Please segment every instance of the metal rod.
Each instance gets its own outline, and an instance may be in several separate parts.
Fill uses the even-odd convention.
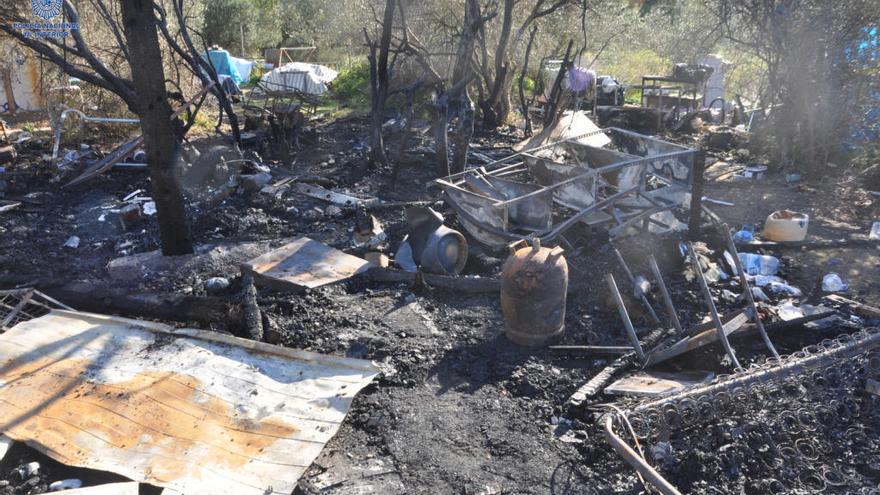
[[[622,439],[613,431],[613,415],[607,414],[604,419],[604,428],[605,438],[612,447],[623,459],[649,482],[653,485],[664,495],[682,495],[679,491],[652,467],[640,456]]]
[[[738,255],[738,251],[732,238],[727,224],[722,224],[721,228],[727,241],[728,247],[730,251],[743,289],[743,293],[748,305],[754,316],[754,321],[763,341],[774,357],[778,358],[779,354],[772,343],[761,320],[761,318],[743,267]]]
[[[623,321],[627,334],[640,361],[644,363],[646,359],[645,355],[637,336],[618,288],[612,274],[608,273],[606,276],[606,281],[611,291],[618,309],[620,316]]]
[[[649,257],[649,264],[660,289],[670,320],[678,335],[683,334],[682,327],[672,300],[667,287],[663,278],[655,257],[652,253]]]
[[[703,293],[706,304],[710,311],[713,322],[715,326],[724,349],[730,358],[735,368],[739,369],[741,366],[729,341],[725,332],[716,308],[709,288],[704,276],[692,242],[688,242],[688,248],[692,266],[696,277],[698,278],[700,287]]]
[[[625,273],[634,287],[636,284],[636,280],[622,255],[615,246],[613,250]],[[652,306],[644,294],[640,294],[639,298],[655,323],[659,325],[660,320]]]

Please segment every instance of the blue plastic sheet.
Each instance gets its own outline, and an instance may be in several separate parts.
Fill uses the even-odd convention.
[[[243,79],[238,70],[230,55],[226,50],[219,49],[208,51],[208,58],[215,70],[220,75],[226,75],[231,77],[234,82],[238,85],[243,81]]]

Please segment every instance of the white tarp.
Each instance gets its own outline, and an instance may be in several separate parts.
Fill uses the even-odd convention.
[[[261,82],[265,88],[271,91],[284,91],[295,90],[314,95],[321,95],[327,91],[327,84],[332,81],[338,76],[338,72],[325,66],[301,62],[290,62],[267,73],[261,78]]]
[[[375,377],[378,371],[370,362],[293,350],[201,330],[173,328],[157,323],[66,311],[54,311],[44,316],[18,324],[0,337],[0,432],[26,443],[62,463],[117,473],[134,480],[164,487],[189,495],[231,493],[242,495],[291,494],[299,478],[338,429],[355,395]]]

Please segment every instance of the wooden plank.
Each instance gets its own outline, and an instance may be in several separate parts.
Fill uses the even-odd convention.
[[[306,237],[301,237],[292,242],[258,257],[242,265],[242,270],[253,272],[256,283],[284,290],[314,288],[340,281],[364,272],[374,265],[361,258],[353,256]]]
[[[836,303],[845,305],[850,307],[855,313],[864,318],[873,319],[880,319],[880,308],[878,308],[855,301],[836,294],[831,294],[824,297],[829,300]]]
[[[615,395],[621,395],[647,397],[653,397],[683,390],[711,381],[716,376],[712,372],[696,370],[678,372],[644,371],[631,374],[620,379],[605,388],[605,393]]]
[[[719,340],[719,336],[717,330],[713,327],[703,331],[693,336],[682,339],[671,346],[648,354],[647,358],[646,367],[654,365],[675,357],[695,349],[709,344]],[[735,332],[748,322],[748,318],[744,312],[739,312],[737,315],[722,325],[725,335],[729,335]]]
[[[379,372],[367,361],[320,355],[193,329],[176,329],[161,324],[75,312],[54,311],[47,315],[15,326],[0,337],[0,424],[8,437],[25,442],[62,463],[117,473],[130,479],[188,493],[240,493],[244,495],[289,494],[299,478],[337,430],[355,394]]]

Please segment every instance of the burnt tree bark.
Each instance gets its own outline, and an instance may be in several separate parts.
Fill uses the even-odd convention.
[[[529,101],[525,99],[524,82],[525,76],[527,75],[531,51],[538,27],[536,26],[531,30],[525,53],[523,66],[519,77],[518,86],[519,96],[524,122],[524,135],[527,137],[531,137],[533,133],[531,118],[529,114]]]
[[[192,254],[192,244],[186,220],[182,191],[174,172],[174,159],[178,141],[169,123],[172,112],[165,87],[165,79],[153,2],[149,0],[122,0],[123,31],[128,45],[132,78],[131,84],[138,97],[128,103],[134,113],[139,115],[143,134],[154,198],[157,208],[163,256]]]
[[[368,58],[370,67],[371,111],[371,139],[370,160],[371,164],[387,164],[388,160],[385,151],[382,128],[384,121],[385,106],[388,96],[388,64],[396,0],[386,0],[381,33],[378,44],[370,40],[365,28],[364,32],[369,48]]]

